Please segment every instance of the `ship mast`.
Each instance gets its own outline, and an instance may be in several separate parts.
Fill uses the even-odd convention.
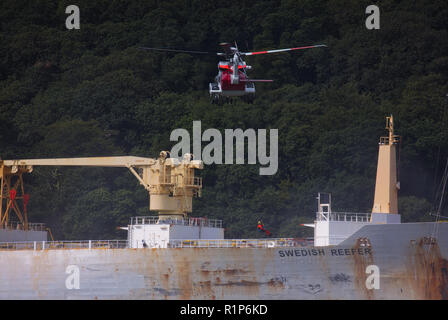
[[[394,134],[394,128],[393,115],[386,117],[386,128],[389,132],[389,137],[380,137],[376,180],[374,202],[372,213],[377,213],[398,214],[398,206],[397,195],[399,187],[399,183],[397,183],[396,151],[396,146],[400,141],[400,137]]]

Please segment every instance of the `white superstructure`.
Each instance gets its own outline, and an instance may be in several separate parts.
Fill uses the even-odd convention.
[[[136,217],[132,218],[130,223],[126,229],[128,230],[128,243],[131,248],[166,248],[170,246],[170,241],[187,239],[192,241],[204,239],[215,240],[220,240],[224,239],[224,231],[221,220],[201,218],[170,218],[151,216],[145,217]]]
[[[317,198],[318,202],[318,209],[314,225],[307,225],[314,227],[314,246],[324,246],[337,245],[360,229],[362,227],[370,223],[371,214],[361,213],[332,212],[331,207],[331,194],[319,193]]]

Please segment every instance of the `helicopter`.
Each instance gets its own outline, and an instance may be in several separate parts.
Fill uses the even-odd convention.
[[[248,78],[247,70],[251,70],[252,66],[246,64],[242,57],[263,54],[270,54],[297,50],[301,50],[322,47],[328,47],[323,44],[281,49],[270,50],[254,52],[239,52],[236,42],[234,46],[227,42],[218,44],[223,48],[223,52],[219,52],[215,53],[202,51],[196,51],[161,48],[140,47],[139,49],[171,52],[214,55],[224,57],[225,61],[219,61],[218,66],[218,73],[213,83],[209,83],[209,91],[211,103],[220,105],[225,102],[232,103],[232,97],[242,97],[247,103],[253,103],[255,96],[255,82],[273,82],[273,80],[257,79]]]

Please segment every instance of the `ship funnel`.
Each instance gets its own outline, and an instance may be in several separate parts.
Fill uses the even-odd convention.
[[[400,141],[400,137],[394,134],[394,128],[393,115],[386,117],[386,128],[389,132],[389,136],[380,138],[376,180],[374,201],[372,213],[395,214],[398,214],[397,194],[399,187],[397,180],[396,153],[396,146]]]

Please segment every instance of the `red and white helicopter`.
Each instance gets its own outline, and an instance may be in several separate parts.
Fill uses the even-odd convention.
[[[225,61],[218,62],[218,74],[215,78],[215,82],[209,84],[209,90],[211,102],[215,104],[221,104],[225,101],[230,102],[232,97],[242,96],[247,102],[252,103],[255,97],[255,82],[272,82],[273,80],[252,79],[247,76],[247,70],[250,70],[252,67],[246,64],[242,57],[254,55],[275,53],[298,50],[322,47],[326,47],[324,44],[282,49],[253,52],[240,52],[236,44],[232,46],[228,43],[221,43],[220,45],[224,50],[224,52],[213,53],[200,51],[194,51],[158,48],[140,47],[140,49],[149,50],[177,52],[199,54],[211,54],[225,57]]]

